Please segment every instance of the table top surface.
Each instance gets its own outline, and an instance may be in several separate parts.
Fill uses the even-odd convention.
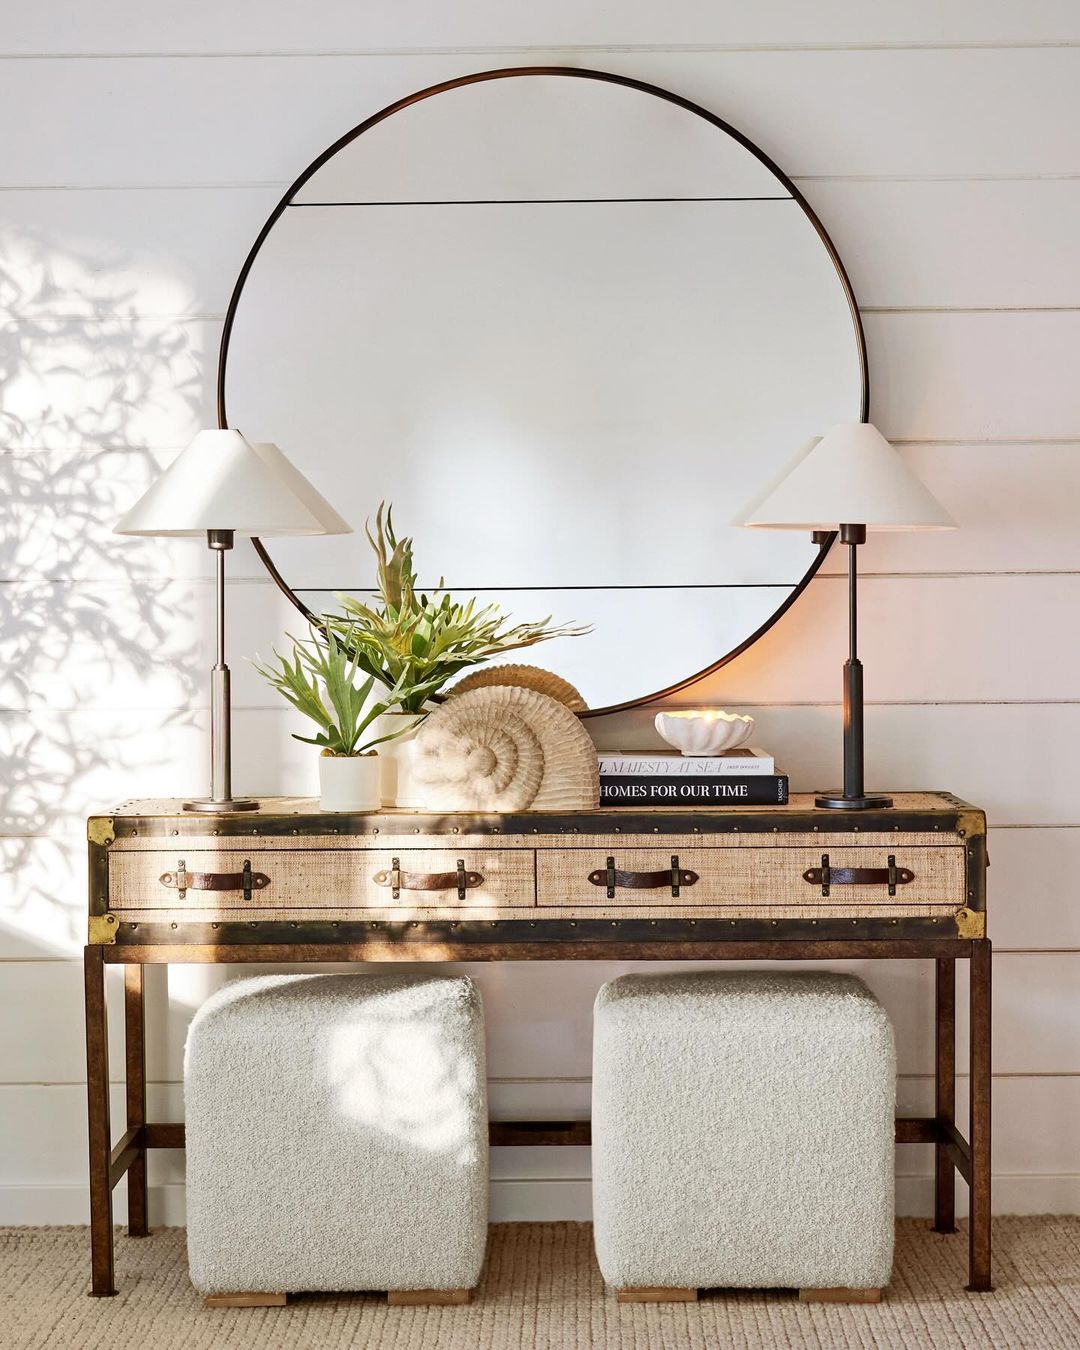
[[[135,799],[91,817],[91,823],[111,824],[117,834],[143,821],[150,832],[227,835],[282,831],[302,833],[448,833],[453,832],[514,834],[580,832],[600,834],[615,832],[681,833],[696,827],[710,831],[745,828],[751,831],[830,829],[839,833],[920,828],[964,828],[969,835],[985,828],[985,817],[978,808],[947,792],[895,792],[892,807],[861,811],[848,811],[816,807],[813,793],[794,793],[784,806],[607,807],[575,812],[520,812],[497,815],[471,812],[430,813],[388,808],[373,812],[326,812],[317,797],[262,797],[256,810],[218,814],[184,811],[182,799]]]

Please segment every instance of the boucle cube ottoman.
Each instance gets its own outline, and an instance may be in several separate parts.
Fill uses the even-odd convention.
[[[593,1089],[593,1200],[596,1250],[603,1278],[629,1300],[695,1298],[700,1287],[799,1288],[803,1298],[873,1302],[890,1279],[894,1228],[895,1053],[890,1019],[864,984],[851,976],[813,973],[702,973],[624,976],[602,987],[595,1007]]]
[[[488,1155],[484,1029],[480,996],[470,979],[408,974],[270,975],[230,983],[201,1006],[190,1027],[185,1054],[188,1250],[192,1282],[214,1304],[283,1303],[288,1292],[388,1290],[392,1302],[464,1302],[479,1276],[486,1246]]]

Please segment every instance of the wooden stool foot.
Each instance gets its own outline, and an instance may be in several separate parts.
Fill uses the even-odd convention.
[[[468,1304],[471,1300],[473,1291],[469,1287],[455,1289],[418,1289],[388,1290],[387,1295],[388,1306],[451,1306]]]
[[[287,1294],[283,1292],[231,1292],[233,1293],[209,1294],[204,1296],[204,1304],[212,1308],[235,1307],[274,1307],[285,1306],[287,1302]]]
[[[616,1290],[618,1303],[669,1302],[695,1302],[698,1298],[698,1288],[662,1287],[624,1287]]]
[[[806,1303],[876,1304],[881,1302],[883,1291],[879,1288],[801,1288],[799,1292],[799,1301]]]

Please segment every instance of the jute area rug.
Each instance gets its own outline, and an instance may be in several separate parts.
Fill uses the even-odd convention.
[[[88,1298],[88,1236],[86,1228],[0,1229],[0,1345],[9,1350],[33,1347],[126,1350],[206,1350],[377,1347],[381,1350],[556,1350],[601,1347],[672,1350],[676,1347],[934,1347],[999,1347],[1003,1350],[1076,1350],[1080,1345],[1080,1217],[1001,1218],[995,1221],[995,1292],[971,1295],[963,1291],[966,1235],[934,1236],[923,1221],[900,1221],[894,1281],[880,1306],[800,1305],[791,1292],[711,1292],[694,1305],[618,1305],[603,1284],[593,1256],[590,1225],[572,1223],[494,1225],[486,1270],[473,1304],[464,1308],[388,1308],[380,1295],[302,1296],[280,1309],[206,1310],[188,1282],[183,1230],[162,1229],[146,1239],[117,1238],[118,1297],[99,1301]]]

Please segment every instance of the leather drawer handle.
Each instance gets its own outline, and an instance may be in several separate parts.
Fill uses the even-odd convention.
[[[820,885],[822,896],[827,897],[831,885],[887,885],[889,895],[895,895],[897,886],[910,884],[916,877],[910,869],[897,866],[895,855],[888,855],[888,866],[884,868],[839,868],[829,866],[829,854],[823,854],[820,867],[806,869],[803,874],[804,880],[813,885]]]
[[[391,869],[378,872],[372,878],[375,884],[392,888],[392,899],[398,899],[402,890],[409,891],[443,891],[456,889],[459,899],[464,899],[468,889],[480,887],[484,881],[484,876],[478,872],[465,870],[464,860],[458,859],[456,872],[425,873],[402,871],[399,858],[393,858]]]
[[[604,869],[596,869],[588,875],[588,881],[593,885],[606,887],[607,898],[614,898],[616,889],[669,889],[673,898],[679,896],[681,886],[693,886],[699,879],[699,873],[680,867],[677,855],[672,855],[670,868],[661,870],[640,872],[616,868],[614,857],[608,856]]]
[[[188,872],[184,860],[179,860],[176,871],[163,873],[159,879],[162,885],[176,889],[179,897],[183,900],[188,889],[212,891],[242,891],[246,900],[251,900],[253,890],[261,890],[270,885],[270,879],[266,874],[252,871],[250,860],[244,859],[241,873]]]

